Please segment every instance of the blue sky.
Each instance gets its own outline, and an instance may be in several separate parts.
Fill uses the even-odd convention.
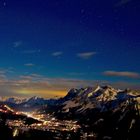
[[[110,84],[116,87],[126,88],[127,87],[139,89],[140,79],[140,64],[139,66],[140,59],[139,55],[140,49],[140,27],[139,29],[140,22],[139,18],[140,10],[140,0],[110,0],[106,1],[102,0],[96,0],[94,1],[88,0],[26,0],[22,1],[14,0],[1,0],[0,3],[0,74],[1,92],[2,96],[25,95],[31,95],[35,94],[48,97],[60,95],[60,90],[63,94],[72,87],[90,86],[100,84]]]

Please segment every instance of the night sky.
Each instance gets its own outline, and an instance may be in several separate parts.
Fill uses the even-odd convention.
[[[140,0],[0,0],[0,95],[3,96],[35,96],[33,95],[48,97],[63,96],[71,88],[77,88],[81,87],[108,84],[118,88],[127,88],[140,89],[140,56],[139,58],[140,50]]]

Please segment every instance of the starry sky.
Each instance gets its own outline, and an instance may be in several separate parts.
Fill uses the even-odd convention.
[[[99,84],[108,84],[118,88],[127,88],[140,89],[140,22],[140,0],[58,0],[0,0],[0,96],[38,96],[49,97],[64,96],[70,88],[78,88],[88,86],[95,86]]]

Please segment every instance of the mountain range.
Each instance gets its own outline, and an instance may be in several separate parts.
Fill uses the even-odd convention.
[[[38,108],[42,106],[61,106],[63,111],[63,112],[67,112],[71,109],[73,108],[77,108],[77,112],[83,112],[89,109],[100,109],[101,112],[104,111],[117,108],[122,102],[130,100],[135,100],[139,105],[140,103],[140,93],[137,91],[132,90],[128,89],[125,90],[115,89],[110,86],[99,86],[95,88],[91,87],[89,87],[78,89],[71,89],[65,97],[57,99],[46,99],[39,97],[35,96],[30,98],[26,98],[22,99],[17,97],[13,97],[5,99],[3,100],[1,97],[0,103],[4,103],[11,106],[11,107],[25,108]]]
[[[66,96],[58,99],[46,99],[34,96],[30,98],[25,99],[15,98],[10,98],[3,100],[1,98],[0,105],[7,105],[4,108],[8,106],[15,110],[23,111],[32,111],[36,110],[39,114],[46,113],[44,114],[50,113],[56,118],[60,120],[70,120],[77,121],[81,125],[82,129],[80,133],[89,134],[94,134],[94,138],[98,140],[107,140],[111,139],[116,140],[120,139],[121,140],[135,140],[140,139],[139,131],[140,129],[140,94],[138,91],[127,89],[124,90],[116,89],[110,86],[99,86],[95,88],[91,87],[82,88],[78,89],[71,89]]]

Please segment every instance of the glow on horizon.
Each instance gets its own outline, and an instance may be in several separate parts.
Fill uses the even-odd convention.
[[[16,90],[15,93],[21,95],[30,96],[34,96],[34,95],[43,97],[50,98],[55,96],[62,97],[66,95],[68,91],[64,90],[55,90],[51,89],[53,90],[49,89],[18,89],[20,90]]]

